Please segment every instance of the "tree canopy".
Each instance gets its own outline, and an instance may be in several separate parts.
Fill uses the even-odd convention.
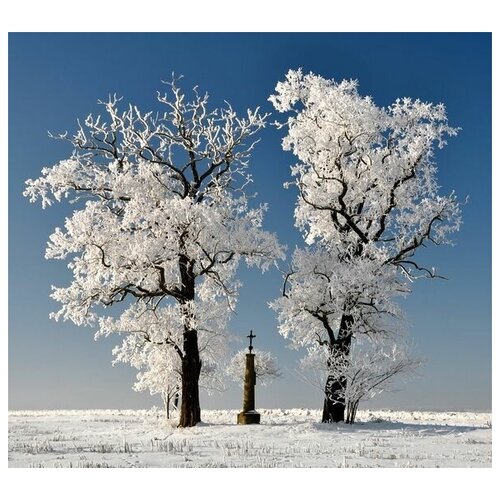
[[[26,195],[33,201],[41,199],[43,207],[67,199],[78,207],[50,237],[45,257],[57,259],[69,258],[72,280],[69,286],[53,288],[52,297],[62,305],[52,317],[98,327],[97,336],[118,332],[124,335],[122,345],[115,350],[116,359],[146,370],[140,376],[140,384],[155,387],[153,374],[160,373],[156,364],[161,359],[163,379],[178,376],[182,379],[181,425],[194,425],[199,420],[198,381],[202,367],[208,368],[219,362],[224,350],[227,319],[235,305],[239,283],[234,277],[240,259],[266,270],[274,260],[284,257],[275,235],[261,229],[266,205],[250,207],[246,191],[251,178],[248,172],[248,162],[256,141],[254,137],[265,125],[267,115],[249,109],[242,118],[228,104],[222,109],[208,109],[208,94],[201,94],[195,88],[190,102],[175,81],[168,83],[167,93],[157,95],[163,111],[143,112],[131,104],[120,111],[120,99],[114,96],[102,103],[106,117],[89,115],[72,136],[66,133],[56,137],[70,141],[74,149],[72,155],[54,166],[43,168],[41,178],[27,181]],[[122,302],[119,316],[107,314],[108,308]]]
[[[438,186],[434,150],[445,146],[447,137],[456,135],[458,129],[449,127],[444,105],[436,105],[408,98],[398,99],[388,107],[378,107],[371,98],[358,94],[358,82],[351,80],[335,81],[291,69],[270,98],[276,110],[287,114],[287,120],[277,126],[286,130],[282,149],[292,151],[299,161],[292,168],[292,184],[298,191],[294,222],[302,232],[308,248],[295,250],[290,271],[286,276],[283,296],[272,304],[279,314],[280,333],[296,347],[318,347],[325,350],[332,368],[339,356],[348,358],[352,337],[365,334],[375,339],[392,333],[388,319],[401,314],[395,299],[410,292],[412,281],[422,277],[438,277],[436,270],[425,266],[416,258],[418,249],[428,244],[442,245],[450,242],[449,235],[460,228],[460,206],[454,194],[442,195]],[[342,420],[344,412],[344,402],[341,395],[346,393],[346,379],[335,371],[327,380],[324,420]]]

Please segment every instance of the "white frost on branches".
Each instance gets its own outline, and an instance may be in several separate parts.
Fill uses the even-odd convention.
[[[177,388],[176,392],[181,393],[181,356],[176,352],[177,346],[182,346],[182,314],[176,304],[166,305],[153,310],[144,305],[134,304],[117,318],[104,316],[99,319],[99,336],[115,333],[124,335],[122,342],[113,349],[114,363],[127,363],[139,370],[134,388],[138,391],[148,390],[152,395],[158,394],[162,395],[171,388]],[[214,300],[207,302],[198,301],[197,310],[193,313],[202,327],[198,327],[198,341],[202,366],[200,380],[200,386],[208,392],[224,389],[223,374],[218,368],[220,361],[227,356],[227,341],[229,334],[226,327],[230,313],[225,300]],[[176,332],[176,336],[168,335],[168,332]]]
[[[117,332],[123,336],[123,343],[114,350],[116,361],[129,363],[141,370],[136,387],[155,393],[178,382],[188,336],[195,332],[202,362],[202,385],[214,387],[214,371],[225,351],[227,322],[230,310],[234,310],[239,284],[234,275],[241,260],[265,270],[284,254],[275,236],[261,229],[266,206],[250,207],[245,190],[251,181],[247,163],[256,142],[254,137],[265,125],[268,116],[250,109],[240,118],[228,103],[224,109],[208,110],[208,94],[201,95],[196,88],[190,102],[173,80],[166,94],[157,94],[164,111],[143,113],[133,104],[120,111],[120,99],[113,95],[104,103],[104,116],[89,115],[73,135],[66,133],[56,137],[70,142],[75,150],[69,158],[43,170],[40,178],[28,181],[24,194],[32,201],[41,200],[43,207],[65,199],[76,204],[76,209],[50,237],[45,258],[70,259],[72,281],[68,287],[53,287],[52,297],[62,306],[51,317],[71,321],[78,325],[98,325],[97,337]],[[122,303],[120,316],[107,316],[108,307]]]
[[[278,366],[276,358],[269,352],[257,349],[253,349],[253,354],[255,354],[254,363],[256,377],[264,386],[267,385],[277,378],[281,376],[281,371]],[[235,382],[242,382],[244,378],[246,363],[246,359],[247,349],[237,352],[231,359],[226,370],[228,376]]]
[[[433,161],[434,146],[443,147],[446,143],[446,136],[455,136],[459,130],[448,126],[444,104],[435,105],[407,98],[397,100],[387,108],[378,108],[370,98],[358,94],[356,81],[335,82],[313,74],[304,75],[300,71],[289,71],[284,82],[277,83],[276,92],[270,99],[278,111],[292,112],[285,124],[288,132],[283,141],[283,149],[292,151],[300,162],[292,168],[293,182],[300,190],[295,216],[297,226],[303,230],[308,243],[325,242],[329,245],[339,245],[353,253],[358,245],[362,244],[364,254],[377,257],[397,266],[410,277],[419,269],[403,260],[411,257],[416,248],[427,241],[437,244],[449,242],[448,234],[458,229],[461,221],[459,207],[455,195],[442,196],[438,194],[435,165]]]
[[[391,328],[391,319],[402,316],[395,299],[410,293],[413,280],[424,277],[439,277],[433,267],[427,268],[415,259],[419,247],[450,243],[450,234],[458,230],[461,224],[461,210],[455,194],[441,195],[437,181],[433,149],[444,147],[447,137],[457,135],[458,129],[449,126],[444,105],[436,105],[408,98],[399,99],[386,108],[378,107],[371,98],[360,95],[356,80],[336,82],[313,74],[290,70],[283,81],[277,84],[275,94],[269,99],[277,110],[288,114],[286,122],[276,125],[287,130],[282,149],[293,152],[299,162],[291,168],[293,180],[286,184],[296,186],[298,193],[294,224],[302,231],[308,249],[296,249],[292,258],[291,268],[285,279],[283,296],[271,304],[278,314],[280,332],[296,348],[318,349],[327,353],[333,364],[339,355],[349,360],[350,344],[364,336],[374,341],[380,341],[395,333]],[[339,385],[346,384],[339,378]]]
[[[361,337],[352,343],[350,355],[337,354],[333,356],[323,347],[315,345],[308,348],[308,354],[302,361],[302,367],[305,373],[309,373],[309,381],[324,389],[324,380],[331,376],[335,380],[343,377],[346,382],[344,389],[336,395],[345,401],[347,413],[345,419],[346,423],[354,423],[359,403],[371,399],[381,393],[393,390],[396,379],[401,382],[407,377],[413,375],[422,362],[412,352],[407,340],[403,335],[398,337],[373,340],[366,337]]]
[[[296,249],[292,257],[291,270],[286,278],[284,295],[273,302],[270,306],[278,313],[279,333],[288,340],[294,348],[306,347],[312,344],[326,345],[331,344],[339,329],[342,316],[348,308],[352,317],[352,329],[357,335],[364,334],[371,336],[393,333],[390,322],[384,321],[385,317],[400,317],[402,313],[393,298],[398,295],[403,295],[409,292],[408,285],[398,278],[396,268],[381,269],[378,260],[360,257],[352,260],[347,264],[339,260],[337,253],[329,249],[324,245],[302,249]]]

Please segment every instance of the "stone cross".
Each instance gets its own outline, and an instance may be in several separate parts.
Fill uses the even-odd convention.
[[[251,353],[253,349],[252,341],[256,336],[255,334],[254,336],[252,330],[250,330],[250,335],[249,335],[246,337],[250,339],[249,349],[249,353]]]
[[[237,424],[256,424],[260,423],[260,414],[255,411],[255,386],[256,382],[255,363],[255,354],[251,353],[253,349],[252,340],[256,337],[251,330],[250,335],[246,336],[250,339],[249,349],[249,353],[246,354],[246,363],[244,383],[243,411],[238,414],[237,419]]]

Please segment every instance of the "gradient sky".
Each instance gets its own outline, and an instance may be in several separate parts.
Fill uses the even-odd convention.
[[[172,73],[184,74],[183,87],[190,88],[197,84],[211,95],[212,106],[220,106],[225,98],[239,111],[260,105],[264,111],[273,111],[267,99],[289,68],[302,68],[329,78],[358,78],[361,93],[371,95],[378,105],[388,105],[398,97],[406,96],[447,105],[450,124],[463,129],[436,157],[444,194],[454,189],[460,199],[470,198],[463,211],[463,228],[454,238],[456,245],[425,250],[420,257],[450,279],[417,281],[412,294],[403,302],[419,354],[426,360],[415,379],[394,392],[368,402],[363,406],[417,409],[491,409],[491,38],[490,34],[94,34],[11,34],[9,38],[9,409],[142,408],[161,403],[158,397],[132,391],[136,370],[123,365],[111,366],[111,350],[119,337],[94,341],[92,329],[50,321],[47,316],[58,306],[49,298],[50,284],[65,285],[71,277],[65,262],[44,260],[45,243],[55,227],[60,226],[73,209],[64,203],[45,210],[22,197],[25,179],[38,177],[43,166],[50,166],[72,153],[69,144],[49,139],[46,132],[74,131],[76,119],[100,110],[95,101],[115,92],[144,110],[156,107],[155,93]],[[267,387],[257,386],[257,407],[321,407],[322,394],[302,381],[295,371],[300,353],[290,350],[278,334],[275,316],[266,304],[281,293],[281,276],[276,270],[263,274],[242,268],[239,276],[243,282],[237,313],[230,324],[234,333],[243,339],[251,328],[257,334],[256,347],[274,352],[284,373],[280,380]],[[281,132],[269,127],[264,131],[251,162],[257,201],[270,203],[265,227],[277,234],[290,250],[302,240],[292,223],[296,192],[282,189],[294,157],[280,149]],[[240,408],[242,396],[240,387],[233,385],[224,393],[201,397],[203,408]]]

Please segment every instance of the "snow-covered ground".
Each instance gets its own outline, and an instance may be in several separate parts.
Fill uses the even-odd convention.
[[[319,410],[297,409],[260,409],[262,425],[236,426],[237,410],[202,411],[203,423],[193,428],[176,429],[175,420],[166,421],[163,412],[148,410],[17,411],[9,412],[9,467],[491,467],[492,445],[491,413],[375,410],[359,412],[358,422],[353,425],[340,424],[336,425],[321,424]]]

